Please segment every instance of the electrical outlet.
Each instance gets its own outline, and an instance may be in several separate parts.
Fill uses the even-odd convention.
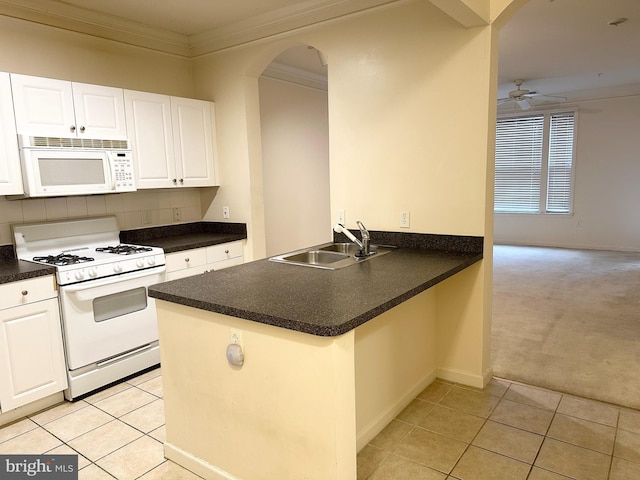
[[[181,208],[177,207],[175,208],[173,208],[173,220],[174,222],[178,222],[182,221],[182,213]]]
[[[242,333],[240,330],[232,329],[230,331],[230,343],[235,344],[242,345]]]
[[[343,209],[338,209],[337,212],[337,223],[344,225],[345,223],[345,210]]]
[[[228,206],[223,206],[222,208],[223,214],[223,218],[225,219],[229,219],[230,217],[230,210]]]
[[[142,221],[143,225],[151,225],[152,223],[152,211],[150,210],[143,210],[142,213]]]
[[[402,228],[409,228],[410,226],[410,212],[408,211],[401,211],[400,216],[400,225],[398,225]]]

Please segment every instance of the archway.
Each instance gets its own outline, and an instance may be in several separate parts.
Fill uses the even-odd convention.
[[[331,240],[330,220],[328,112],[327,61],[318,49],[304,45],[290,47],[275,58],[259,78],[260,119],[266,251],[267,256],[297,249]]]

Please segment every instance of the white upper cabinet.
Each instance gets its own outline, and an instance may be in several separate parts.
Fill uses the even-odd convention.
[[[125,107],[130,145],[133,152],[136,177],[136,185],[138,189],[149,188],[163,188],[173,186],[172,179],[177,179],[173,146],[170,96],[151,93],[125,90]]]
[[[175,97],[145,92],[125,90],[125,106],[129,138],[134,155],[137,188],[197,187],[217,185],[215,139],[214,135],[215,129],[213,103],[200,100]]]
[[[125,117],[123,90],[118,88],[72,82],[39,77],[11,74],[11,81],[15,111],[17,133],[36,136],[65,137],[77,137],[91,139],[106,139],[125,140],[127,136]]]
[[[180,184],[186,186],[204,186],[215,185],[216,174],[215,169],[215,142],[213,137],[214,127],[214,103],[193,99],[172,97],[171,102],[175,159],[176,163],[176,173]]]
[[[0,72],[0,195],[23,194],[23,189],[19,158],[19,153],[17,141],[13,107],[9,74],[4,72]]]

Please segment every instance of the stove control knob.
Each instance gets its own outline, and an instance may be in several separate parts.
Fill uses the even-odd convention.
[[[82,271],[76,271],[74,275],[76,280],[82,280],[84,279],[84,275]]]
[[[122,272],[123,268],[121,264],[117,263],[113,265],[113,268],[114,272],[118,273]]]
[[[152,266],[155,265],[156,261],[154,257],[150,257],[149,259],[148,257],[148,264]]]
[[[97,275],[97,271],[96,267],[90,267],[88,271],[89,276],[93,278],[95,278]]]
[[[137,259],[136,261],[136,265],[139,269],[140,268],[144,267],[144,260],[142,259]]]

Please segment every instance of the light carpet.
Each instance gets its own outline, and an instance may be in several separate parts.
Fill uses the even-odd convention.
[[[640,253],[628,252],[595,251],[513,246],[494,246],[494,263],[492,339],[492,368],[495,376],[615,404],[640,409]]]

